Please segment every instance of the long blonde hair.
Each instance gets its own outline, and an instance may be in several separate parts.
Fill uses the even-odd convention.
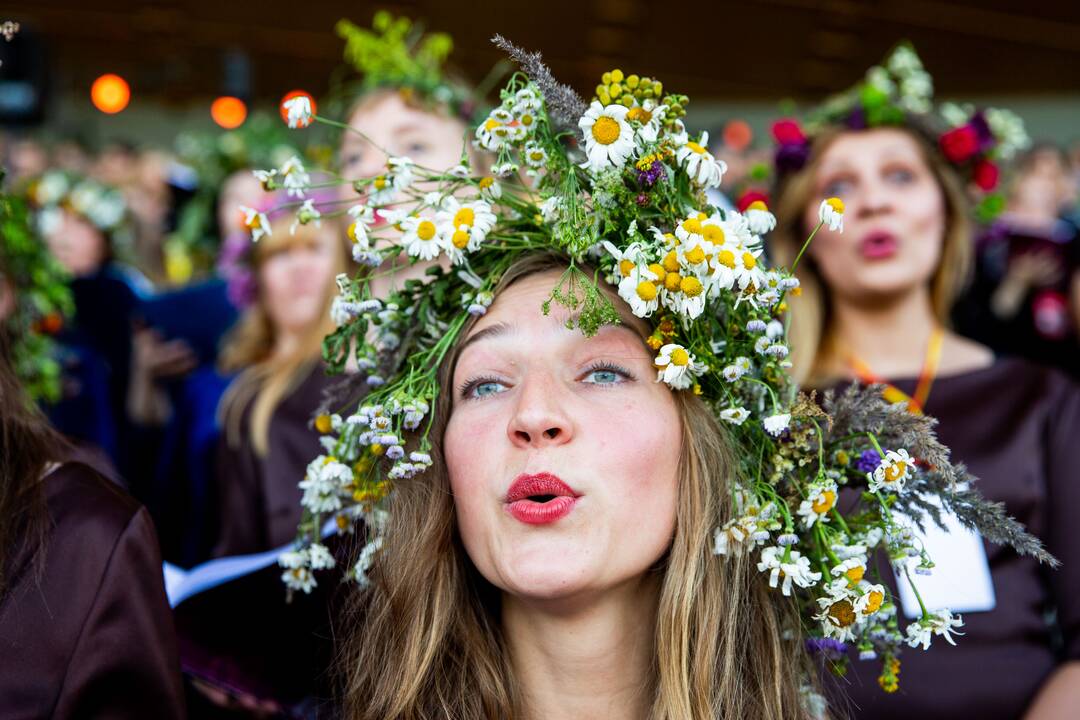
[[[348,718],[355,720],[512,719],[526,716],[500,624],[500,593],[472,566],[458,533],[442,442],[450,411],[450,393],[442,392],[435,412],[433,467],[413,480],[399,482],[390,500],[391,519],[369,591],[356,591],[343,628],[345,643],[338,662]],[[805,716],[800,699],[800,684],[806,677],[794,603],[765,587],[750,555],[716,557],[711,551],[712,530],[732,515],[731,483],[738,467],[729,437],[700,397],[678,392],[676,400],[681,422],[683,451],[678,473],[676,529],[671,547],[656,569],[662,576],[655,626],[655,652],[648,691],[652,697],[651,720],[724,718],[787,720]],[[497,293],[527,275],[565,267],[565,259],[543,253],[517,262],[502,278]],[[440,387],[449,388],[456,358],[454,354],[442,366]]]
[[[935,316],[942,325],[948,325],[950,311],[969,274],[973,252],[967,197],[959,178],[921,132],[913,128],[897,127],[916,141],[922,155],[943,193],[946,214],[944,240],[941,256],[930,280],[930,297]],[[801,284],[801,296],[789,300],[791,320],[788,335],[791,349],[792,373],[798,383],[812,385],[826,383],[829,379],[820,376],[820,368],[830,340],[831,304],[825,279],[809,254],[804,254],[796,271]],[[827,149],[843,134],[859,131],[837,128],[819,133],[812,142],[809,160],[803,169],[782,176],[774,190],[774,209],[779,223],[768,238],[769,250],[775,263],[789,268],[811,229],[804,226],[803,217],[809,204],[821,198],[814,198],[816,174]]]
[[[234,447],[245,440],[251,442],[258,456],[265,456],[268,449],[269,424],[275,410],[283,398],[304,380],[316,363],[320,362],[322,339],[334,329],[329,310],[337,289],[332,280],[327,286],[318,322],[312,324],[303,335],[294,352],[285,356],[275,357],[272,353],[276,338],[273,324],[261,297],[246,310],[225,339],[218,363],[223,372],[241,372],[223,396],[219,408],[219,418],[229,445]],[[285,220],[274,220],[271,234],[263,237],[253,251],[253,272],[257,274],[268,257],[283,249],[314,241],[318,234],[333,231],[308,225],[299,225],[294,233],[290,233]],[[347,271],[347,260],[344,242],[337,242],[334,275]],[[243,438],[241,432],[243,413],[250,404],[251,410],[249,437]]]

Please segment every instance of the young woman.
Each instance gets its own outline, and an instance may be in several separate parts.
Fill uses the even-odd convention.
[[[540,310],[566,268],[565,261],[547,254],[525,258],[507,272],[487,313],[465,330],[441,371],[442,394],[435,421],[436,465],[417,479],[399,483],[391,504],[392,520],[372,578],[373,591],[358,595],[357,613],[346,623],[349,649],[343,660],[348,718],[425,717],[624,718],[683,717],[801,718],[797,642],[780,636],[793,608],[754,579],[758,572],[748,555],[718,565],[709,545],[714,517],[731,512],[729,485],[734,463],[729,438],[700,399],[656,381],[655,354],[644,342],[650,329],[611,291],[623,323],[604,327],[592,338],[566,328],[566,309]],[[507,512],[514,494],[529,494],[529,483],[557,486],[575,497],[571,514],[540,518]]]
[[[859,662],[836,687],[851,697],[854,715],[879,720],[904,717],[1057,718],[1074,711],[1080,701],[1080,619],[1078,558],[1070,527],[1080,501],[1071,455],[1072,440],[1080,430],[1080,391],[1062,375],[1013,358],[997,357],[983,346],[954,334],[947,325],[950,308],[967,274],[971,250],[970,213],[963,183],[951,160],[949,140],[935,140],[918,121],[856,127],[841,121],[823,126],[807,140],[804,165],[780,173],[774,202],[781,223],[769,239],[778,262],[791,262],[818,220],[820,198],[835,196],[844,202],[843,233],[824,226],[811,242],[799,267],[802,295],[791,300],[791,343],[795,374],[820,388],[853,381],[886,383],[886,397],[938,419],[937,435],[979,480],[978,488],[988,499],[1003,502],[1009,514],[1025,524],[1064,564],[1052,573],[1008,549],[988,545],[966,560],[972,566],[988,563],[992,593],[980,609],[964,613],[964,640],[946,653],[908,653],[902,658],[901,692],[886,696]],[[892,573],[882,564],[882,573],[895,588]]]

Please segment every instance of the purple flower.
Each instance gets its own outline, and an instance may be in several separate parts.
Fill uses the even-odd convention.
[[[775,166],[782,172],[795,172],[801,170],[805,165],[809,157],[809,145],[805,143],[800,144],[784,144],[777,147],[775,155]]]
[[[647,169],[637,171],[639,184],[645,187],[651,187],[664,175],[663,164],[658,160],[654,160]]]
[[[996,140],[982,111],[977,111],[970,119],[968,124],[974,129],[976,135],[979,152],[985,153],[994,147]]]
[[[845,123],[849,129],[856,130],[862,130],[867,128],[868,124],[865,110],[860,106],[852,110],[852,111],[847,118]]]
[[[867,449],[862,452],[855,464],[856,469],[862,473],[871,473],[877,468],[880,463],[881,457],[877,451],[872,449]]]
[[[805,639],[806,650],[812,654],[819,654],[830,660],[835,661],[839,660],[845,656],[847,649],[847,645],[843,642],[830,638],[812,638]]]

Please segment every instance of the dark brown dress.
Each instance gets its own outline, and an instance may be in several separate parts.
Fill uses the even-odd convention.
[[[847,679],[837,681],[851,700],[850,716],[869,720],[957,718],[1001,719],[1021,717],[1046,679],[1065,661],[1080,660],[1080,540],[1076,530],[1080,509],[1080,388],[1060,373],[1014,359],[1002,359],[985,369],[936,379],[925,410],[940,421],[937,435],[952,451],[952,459],[962,461],[979,480],[976,486],[987,499],[1005,502],[1008,513],[1027,526],[1063,564],[1053,571],[1004,547],[985,544],[996,598],[993,611],[967,613],[955,648],[936,636],[929,651],[906,648],[901,656],[900,691],[887,696],[877,685],[878,662],[852,661]],[[914,389],[914,380],[897,380],[894,384],[909,395]],[[882,576],[895,588],[892,572],[881,563]],[[845,703],[840,700],[833,709],[841,710]]]
[[[165,596],[161,561],[154,528],[146,510],[112,483],[82,463],[67,463],[54,470],[44,480],[50,525],[39,573],[28,561],[27,552],[16,556],[9,594],[0,602],[0,716],[8,720],[46,718],[82,720],[90,718],[185,718],[173,621]]]
[[[302,492],[298,486],[309,463],[322,452],[317,433],[311,426],[312,416],[321,402],[323,390],[338,381],[338,377],[327,377],[322,363],[313,363],[303,380],[283,398],[273,413],[268,429],[268,454],[263,457],[257,456],[250,441],[251,404],[244,409],[240,426],[239,447],[230,447],[224,433],[220,437],[216,477],[220,500],[219,540],[213,554],[217,557],[261,552],[282,546],[295,538],[300,517]]]

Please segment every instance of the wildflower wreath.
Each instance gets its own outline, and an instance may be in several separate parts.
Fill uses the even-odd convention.
[[[948,611],[927,611],[901,631],[893,597],[870,567],[871,553],[881,550],[897,561],[916,557],[923,572],[934,566],[913,531],[945,509],[992,541],[1005,543],[1047,562],[1055,562],[1023,528],[966,486],[970,478],[933,436],[932,421],[887,404],[876,389],[856,388],[818,400],[799,392],[789,379],[783,312],[800,291],[791,269],[766,267],[761,238],[776,222],[763,201],[726,214],[707,203],[705,190],[720,185],[726,167],[682,123],[688,98],[668,90],[660,80],[614,70],[604,74],[589,104],[554,79],[542,60],[497,36],[494,41],[522,66],[501,92],[501,102],[475,130],[475,145],[495,156],[493,176],[474,176],[463,147],[461,163],[451,168],[420,168],[405,157],[390,157],[384,174],[353,181],[358,199],[330,212],[320,212],[309,199],[297,201],[297,222],[318,222],[330,214],[347,216],[354,258],[369,269],[352,278],[342,275],[332,312],[338,328],[324,341],[324,358],[335,373],[354,363],[369,391],[358,407],[329,409],[314,421],[326,453],[312,460],[301,483],[305,513],[296,547],[279,558],[288,588],[308,592],[316,583],[313,572],[336,564],[319,533],[333,519],[341,532],[351,532],[359,520],[367,542],[349,575],[365,586],[386,526],[386,499],[397,480],[418,475],[431,465],[431,410],[440,391],[436,371],[472,316],[485,314],[503,271],[525,254],[554,248],[570,260],[542,310],[557,304],[573,309],[570,326],[589,336],[619,316],[600,286],[609,282],[636,316],[649,320],[658,382],[699,395],[731,433],[741,462],[731,488],[737,513],[717,519],[712,551],[719,556],[754,552],[763,582],[799,604],[810,644],[849,643],[883,662],[882,686],[895,690],[901,645],[928,647],[934,634],[951,641],[961,620]],[[372,295],[371,279],[383,261],[406,253],[414,262],[444,260],[383,298]],[[290,126],[333,121],[313,115],[309,99],[299,97],[285,103]],[[821,202],[820,221],[806,242],[824,225],[843,230],[843,203],[832,197]],[[256,212],[249,223],[256,237],[269,228]],[[842,511],[837,499],[847,487],[855,500]],[[277,174],[262,174],[271,190],[280,187]],[[905,563],[902,577],[918,591]]]

